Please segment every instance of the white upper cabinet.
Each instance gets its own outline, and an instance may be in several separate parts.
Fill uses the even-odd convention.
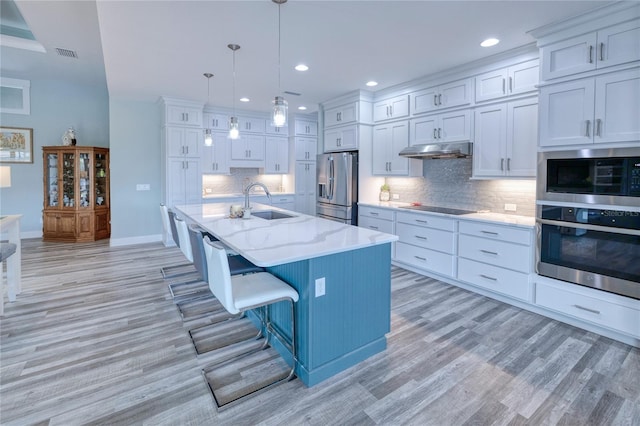
[[[315,138],[295,137],[295,151],[296,161],[316,161],[317,149],[317,141]]]
[[[317,122],[313,121],[295,119],[295,136],[306,136],[317,137]]]
[[[410,122],[410,144],[412,145],[439,142],[462,142],[471,140],[471,115],[469,109],[411,119]]]
[[[475,101],[478,102],[486,101],[529,92],[534,92],[538,83],[539,71],[539,67],[538,60],[536,59],[483,74],[475,77]]]
[[[409,95],[401,95],[403,96],[398,96],[385,100],[374,103],[373,110],[373,121],[378,122],[406,117],[409,115]]]
[[[180,105],[166,105],[166,124],[172,125],[195,126],[202,126],[202,108],[182,106]]]
[[[242,162],[249,162],[264,161],[265,137],[261,135],[241,135],[239,139],[231,141],[231,160],[239,161],[241,163],[231,164],[232,167],[251,167],[251,163],[247,164]],[[255,165],[252,167],[262,167],[262,165]]]
[[[165,127],[166,135],[166,151],[168,157],[199,157],[201,145],[204,144],[203,139],[204,135],[202,129],[183,127],[172,127]]]
[[[475,110],[475,127],[473,161],[473,176],[481,178],[510,177],[535,177],[537,161],[538,105],[536,98],[526,99],[480,107]]]
[[[227,132],[213,132],[213,144],[210,146],[202,146],[201,163],[201,167],[202,173],[213,174],[230,174],[229,160],[231,145],[231,140],[227,138]]]
[[[407,120],[399,121],[375,126],[373,134],[372,167],[372,172],[374,175],[389,176],[418,176],[422,174],[422,160],[408,159],[398,155],[400,151],[409,145],[409,129]]]
[[[288,139],[281,137],[265,137],[265,163],[264,170],[265,174],[285,174],[289,172],[289,152]]]
[[[218,130],[228,130],[229,126],[229,116],[224,114],[216,113],[203,113],[203,127],[207,129]]]
[[[242,135],[243,132],[256,133],[265,133],[265,118],[260,118],[245,116],[238,116],[238,121],[240,134]]]
[[[325,152],[346,151],[358,149],[358,125],[354,124],[353,125],[327,130],[324,133]]]
[[[603,29],[544,46],[541,48],[542,70],[542,79],[547,80],[607,67],[640,60],[640,18],[632,21],[619,24]]]
[[[620,142],[631,142],[640,140],[640,69],[633,69],[551,86],[543,87],[540,92],[540,143],[541,147]]]
[[[288,136],[289,132],[288,130],[289,130],[288,126],[278,127],[273,126],[271,120],[266,120],[265,123],[265,133],[269,135],[280,136]]]
[[[472,99],[471,90],[471,79],[465,79],[421,90],[415,92],[410,95],[411,105],[410,107],[412,115],[426,113],[445,108],[467,105],[471,103]]]
[[[353,102],[341,106],[325,110],[324,113],[324,128],[349,124],[358,121],[359,113],[359,102]]]

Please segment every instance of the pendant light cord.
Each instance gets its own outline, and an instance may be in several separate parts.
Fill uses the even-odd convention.
[[[281,95],[281,4],[278,4],[278,95]]]
[[[236,74],[235,55],[235,50],[233,50],[233,86],[232,90],[233,96],[233,112],[234,116],[236,115],[235,96],[236,96],[235,92],[236,78]]]

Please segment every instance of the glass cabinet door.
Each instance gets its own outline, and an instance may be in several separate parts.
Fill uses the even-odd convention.
[[[105,169],[107,166],[107,158],[106,154],[102,153],[95,153],[95,175],[95,206],[101,206],[106,205],[108,200],[106,199],[107,195],[107,174]]]
[[[80,152],[79,155],[78,174],[79,184],[79,207],[84,208],[90,207],[90,190],[91,186],[90,177],[91,179],[90,172],[91,168],[90,165],[91,161],[91,157],[89,153],[84,153]]]
[[[75,207],[75,202],[75,153],[63,153],[62,172],[62,199],[63,207]]]
[[[47,165],[46,181],[45,183],[47,190],[47,198],[45,201],[45,205],[49,207],[53,207],[58,206],[58,154],[47,154],[47,159],[46,157]]]

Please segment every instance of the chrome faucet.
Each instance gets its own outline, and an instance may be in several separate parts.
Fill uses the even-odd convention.
[[[246,209],[250,209],[250,201],[249,199],[250,191],[253,187],[258,186],[262,188],[265,192],[270,202],[271,202],[271,195],[268,189],[264,184],[257,182],[255,183],[250,183],[244,190],[245,197],[245,201],[244,208]]]

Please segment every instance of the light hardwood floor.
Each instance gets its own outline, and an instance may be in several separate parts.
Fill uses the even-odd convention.
[[[309,389],[296,379],[218,414],[200,369],[207,364],[207,355],[197,355],[159,269],[163,266],[185,262],[178,249],[155,244],[110,248],[107,242],[65,244],[26,240],[23,244],[23,292],[15,303],[6,303],[5,317],[0,320],[0,423],[4,425],[142,424],[151,425],[335,425],[465,425],[505,424],[640,425],[640,350],[396,267],[392,274],[392,324],[386,351]]]

